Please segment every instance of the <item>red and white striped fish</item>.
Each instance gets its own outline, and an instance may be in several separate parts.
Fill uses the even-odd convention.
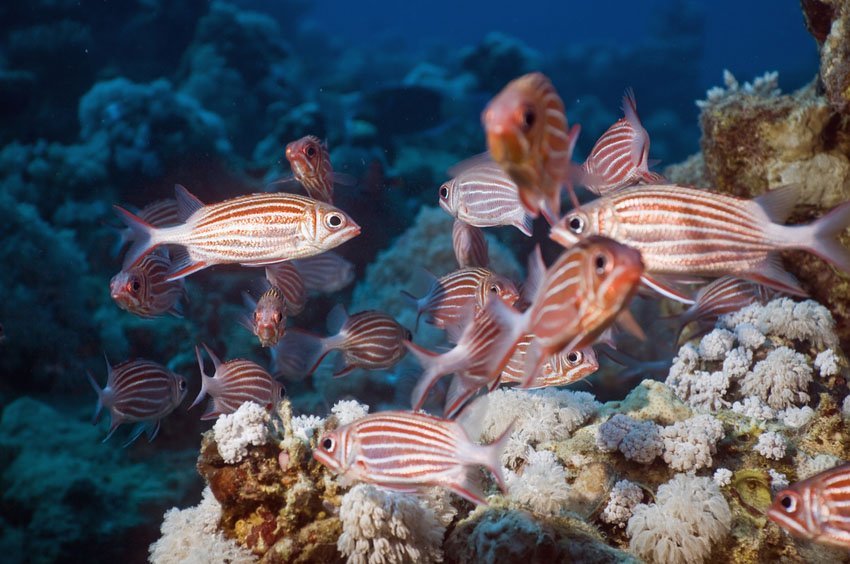
[[[487,446],[474,443],[460,421],[439,418],[422,413],[399,411],[389,411],[372,414],[322,435],[313,453],[314,458],[326,467],[350,480],[374,484],[387,489],[404,492],[415,492],[427,487],[438,486],[445,488],[475,504],[485,504],[485,495],[478,483],[479,465],[487,468],[493,475],[499,487],[505,492],[505,488],[500,457],[511,431],[511,426],[498,438]]]
[[[845,549],[850,549],[850,464],[842,464],[799,482],[793,484],[788,488],[777,493],[767,513],[768,518],[787,531],[793,536],[823,544],[835,546]]]
[[[350,262],[335,252],[329,251],[313,256],[291,261],[301,276],[304,285],[308,292],[326,294],[338,291],[352,283],[355,277],[354,265]]]
[[[535,296],[525,313],[520,313],[497,300],[490,300],[487,306],[499,320],[502,327],[493,354],[500,358],[495,375],[507,364],[520,340],[528,334],[534,335],[526,354],[525,371],[521,386],[528,387],[533,383],[546,359],[563,351],[570,352],[590,346],[623,312],[636,292],[643,272],[643,264],[638,251],[605,237],[591,236],[563,252],[548,270],[541,274],[530,272],[526,284],[533,285],[529,292]]]
[[[212,398],[201,418],[202,420],[215,419],[221,415],[234,413],[244,403],[250,401],[270,409],[284,397],[285,389],[266,370],[254,362],[242,359],[231,360],[223,363],[206,344],[203,345],[213,362],[215,371],[212,377],[205,373],[202,355],[199,347],[195,348],[202,381],[201,390],[189,409],[201,403],[208,394]]]
[[[483,228],[508,225],[516,227],[526,236],[531,236],[533,219],[525,210],[519,199],[517,186],[500,166],[486,155],[486,159],[475,157],[454,167],[450,172],[455,177],[442,185],[439,190],[439,202],[441,207],[452,216],[472,226]]]
[[[453,246],[457,261],[460,268],[467,268],[478,267],[487,268],[489,264],[488,243],[481,229],[467,224],[461,220],[455,219],[452,232]]]
[[[288,144],[285,150],[285,155],[290,164],[295,178],[305,189],[310,197],[329,204],[333,203],[334,184],[353,185],[353,180],[346,175],[342,175],[333,171],[328,149],[325,143],[315,136],[309,135]]]
[[[724,276],[707,284],[698,291],[694,303],[678,317],[680,328],[684,329],[690,323],[697,322],[702,326],[713,326],[720,316],[737,311],[754,303],[766,304],[777,295],[776,291],[762,285],[733,276]]]
[[[782,225],[797,201],[798,189],[795,185],[769,191],[753,201],[709,191],[672,185],[627,187],[570,211],[551,231],[551,238],[568,247],[587,235],[594,234],[609,236],[640,251],[650,281],[657,276],[716,277],[731,274],[795,295],[806,295],[794,277],[783,269],[778,251],[796,249],[814,253],[843,271],[850,272],[850,253],[836,239],[850,224],[850,202],[839,205],[817,221],[804,225]]]
[[[571,156],[581,128],[577,125],[569,128],[562,100],[549,79],[541,73],[535,72],[513,80],[488,104],[482,115],[490,155],[517,185],[520,200],[525,209],[535,218],[542,212],[551,225],[556,222],[560,214],[560,201],[562,186],[567,185],[573,205],[578,208],[578,201],[573,192],[571,181],[572,169]]]
[[[161,420],[173,411],[183,400],[187,392],[187,382],[183,377],[154,362],[142,359],[125,361],[113,367],[106,359],[107,381],[105,388],[101,389],[91,374],[87,373],[88,379],[98,396],[98,400],[92,423],[97,423],[104,408],[110,412],[111,420],[109,432],[104,441],[108,440],[120,425],[126,423],[139,423],[124,446],[129,445],[145,431],[149,441],[153,440],[158,432]]]
[[[427,322],[443,329],[457,328],[477,309],[483,308],[490,295],[497,295],[508,304],[514,304],[520,296],[515,284],[508,279],[484,268],[464,268],[445,275],[434,281],[429,290],[423,297],[417,298],[406,292],[401,292],[417,306],[417,327],[421,316],[425,313]]]
[[[567,385],[580,380],[596,372],[599,367],[598,359],[592,347],[586,347],[582,349],[566,352],[562,351],[549,358],[543,363],[540,373],[527,388],[532,389]],[[526,351],[533,339],[533,335],[526,335],[518,343],[509,361],[502,370],[501,376],[497,384],[521,384],[525,374]]]
[[[270,347],[274,345],[286,334],[287,301],[281,290],[274,286],[270,286],[255,303],[247,293],[243,294],[247,306],[251,312],[250,316],[243,320],[243,325],[253,333],[259,340],[262,347]]]
[[[266,279],[271,286],[279,289],[285,298],[286,315],[291,316],[296,316],[302,312],[306,304],[307,296],[305,285],[297,268],[290,263],[286,262],[265,267]]]
[[[136,239],[125,260],[125,265],[130,266],[161,244],[180,245],[186,248],[185,259],[176,262],[168,279],[175,280],[215,264],[241,264],[247,266],[265,266],[292,259],[315,255],[335,247],[360,234],[360,228],[348,215],[333,206],[300,195],[268,193],[242,196],[211,205],[204,205],[179,184],[175,190],[184,223],[173,227],[157,228],[118,206],[114,206],[119,215],[133,232]]]
[[[181,223],[178,207],[176,199],[171,198],[154,201],[142,208],[136,215],[147,223],[156,227],[167,227],[177,225]],[[123,228],[118,231],[119,235],[119,240],[116,246],[118,252],[127,244],[133,241],[133,231],[128,228]]]
[[[116,274],[110,281],[110,293],[113,300],[123,309],[144,318],[152,318],[168,313],[177,317],[182,317],[181,299],[186,296],[184,280],[168,281],[172,261],[156,251],[145,256],[135,265]]]
[[[273,354],[275,370],[290,379],[299,378],[313,373],[325,357],[334,350],[340,350],[344,365],[334,373],[335,377],[343,376],[357,368],[368,370],[386,370],[396,365],[407,352],[403,344],[412,338],[410,331],[401,325],[392,317],[379,311],[369,310],[348,315],[342,306],[338,305],[329,314],[328,327],[333,334],[324,338],[301,331],[291,331],[274,347]]]
[[[629,88],[624,95],[622,108],[625,116],[616,122],[597,140],[582,167],[583,184],[594,194],[605,195],[617,189],[639,183],[657,184],[664,181],[662,176],[649,170],[649,159],[650,139],[648,133],[641,123],[637,113],[636,102],[633,91]]]

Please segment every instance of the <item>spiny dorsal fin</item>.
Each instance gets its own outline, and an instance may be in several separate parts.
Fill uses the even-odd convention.
[[[770,221],[780,224],[784,223],[793,210],[798,200],[800,188],[799,184],[789,184],[769,191],[759,196],[753,200],[766,214]]]
[[[204,206],[203,202],[191,193],[183,186],[179,184],[175,184],[175,195],[178,205],[178,215],[181,222],[186,222],[191,215]]]

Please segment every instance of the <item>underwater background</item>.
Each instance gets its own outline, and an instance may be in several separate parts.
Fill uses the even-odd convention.
[[[768,185],[755,178],[765,163],[723,161],[723,119],[715,118],[714,138],[705,136],[706,109],[695,104],[716,84],[752,95],[758,77],[769,83],[765,99],[806,88],[823,97],[821,38],[796,1],[505,2],[357,2],[150,0],[115,2],[38,0],[0,4],[0,409],[0,561],[11,562],[217,561],[176,553],[151,557],[168,508],[196,506],[213,473],[199,457],[201,434],[213,427],[185,402],[165,419],[155,441],[140,440],[122,449],[130,431],[121,429],[105,443],[108,423],[90,424],[96,398],[85,373],[105,383],[104,352],[113,365],[131,358],[153,359],[187,378],[189,399],[201,388],[194,347],[204,342],[222,358],[247,358],[268,367],[271,356],[239,322],[248,312],[241,296],[261,274],[235,265],[208,269],[188,278],[184,316],[143,319],[119,308],[110,297],[109,281],[121,268],[113,203],[133,209],[172,195],[178,183],[207,203],[257,191],[291,172],[283,151],[289,142],[311,134],[327,142],[335,170],[356,179],[356,186],[337,187],[335,203],[362,226],[362,235],[335,250],[354,265],[354,282],[338,292],[313,296],[292,325],[321,334],[333,305],[385,310],[413,331],[417,315],[400,292],[424,293],[423,269],[444,273],[453,267],[451,218],[438,207],[438,190],[451,166],[486,149],[480,115],[487,102],[512,79],[537,69],[549,76],[563,98],[569,120],[582,125],[575,160],[584,160],[597,136],[620,117],[623,91],[633,88],[660,172],[688,183],[727,185],[746,176],[740,195],[753,196]],[[564,436],[587,424],[603,423],[635,389],[674,405],[653,420],[666,429],[710,411],[730,428],[731,400],[708,406],[671,391],[670,362],[677,354],[674,326],[660,319],[657,305],[641,302],[632,307],[649,340],[626,340],[622,350],[649,365],[624,376],[606,359],[599,373],[569,388],[582,394],[552,398],[576,413]],[[407,553],[397,561],[558,561],[566,558],[562,538],[577,546],[604,545],[591,558],[570,552],[573,561],[622,561],[646,558],[614,524],[591,531],[611,489],[575,503],[586,510],[581,537],[560,536],[558,523],[532,535],[532,522],[508,523],[505,546],[549,542],[548,552],[477,552],[450,534],[442,553]],[[375,411],[406,408],[419,366],[409,359],[390,372],[356,372],[334,380],[330,361],[312,378],[284,383],[294,414],[326,417],[337,402],[355,399]],[[830,453],[832,463],[847,458],[846,429],[840,405],[847,388],[831,382],[794,405],[837,417],[830,435],[839,447],[805,447],[810,460]],[[519,281],[534,241],[509,227],[488,230],[491,263],[498,272]],[[842,293],[816,296],[838,320],[829,338],[811,337],[809,366],[820,351],[849,341],[847,288]],[[736,480],[763,485],[766,467],[740,461],[766,427],[753,423],[748,443],[719,449],[733,470],[749,469]],[[775,549],[780,535],[775,525],[771,548],[736,549],[734,561],[768,561],[781,553],[790,562],[847,557],[838,553],[818,554]],[[248,534],[252,520],[226,516],[227,539],[237,537],[259,558],[281,537],[265,530],[265,545]],[[846,199],[850,181],[839,175],[834,193],[809,200],[800,220]],[[848,112],[824,119],[818,125],[840,139],[830,147],[846,157]],[[332,551],[278,553],[266,561],[331,561],[343,557]],[[829,17],[850,19],[850,8],[840,1],[802,0],[803,8],[829,6]],[[419,327],[413,340],[433,350],[445,344],[433,327]],[[766,525],[752,516],[734,538],[755,538]],[[538,220],[534,238],[551,258],[557,251]],[[659,458],[650,480],[655,486],[673,476]],[[729,559],[734,542],[719,535],[709,543]],[[248,558],[228,545],[219,560]],[[632,473],[621,456],[611,476]],[[690,369],[719,359],[695,355]],[[804,427],[795,448],[814,440]],[[824,292],[839,285],[832,279],[819,283]],[[684,162],[685,172],[666,168]]]

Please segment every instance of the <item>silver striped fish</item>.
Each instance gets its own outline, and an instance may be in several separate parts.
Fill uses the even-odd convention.
[[[567,247],[589,234],[607,235],[640,251],[649,277],[660,275],[717,277],[730,274],[757,282],[793,295],[806,295],[794,277],[783,269],[777,251],[797,249],[814,253],[843,271],[850,272],[850,253],[836,239],[850,224],[850,201],[838,206],[817,221],[804,225],[782,225],[797,201],[798,187],[788,186],[770,191],[752,201],[709,191],[673,185],[627,187],[569,212],[551,231],[551,238]]]
[[[110,293],[113,300],[123,309],[144,318],[152,318],[168,313],[177,317],[182,317],[181,299],[186,296],[184,280],[169,281],[168,277],[172,262],[160,253],[154,252],[143,257],[137,264],[116,274],[110,281]]]
[[[91,374],[87,373],[88,380],[98,395],[98,400],[92,423],[97,423],[104,408],[110,412],[111,420],[109,432],[104,441],[108,440],[119,426],[125,423],[138,423],[124,447],[137,439],[145,431],[149,441],[153,440],[158,432],[161,420],[173,411],[183,400],[187,392],[187,382],[183,377],[154,362],[142,359],[125,361],[113,367],[106,359],[107,381],[105,388],[101,389]]]
[[[374,484],[392,490],[404,492],[415,492],[427,487],[437,486],[445,488],[475,504],[486,504],[484,494],[477,482],[478,467],[483,466],[492,473],[499,487],[505,492],[500,456],[510,435],[510,427],[492,443],[485,445],[475,444],[460,422],[418,413],[402,411],[389,411],[372,414],[322,435],[313,453],[314,458],[332,471],[352,480]]]
[[[147,205],[137,212],[137,216],[146,222],[156,227],[167,227],[182,224],[176,199],[170,198],[155,201]],[[133,241],[134,235],[132,229],[126,228],[118,230],[119,236],[119,240],[116,246],[116,255],[127,244]]]
[[[566,352],[562,351],[546,359],[541,368],[540,374],[536,376],[528,388],[533,389],[567,385],[580,380],[596,372],[599,367],[598,359],[592,347],[585,348]],[[500,378],[495,384],[522,384],[525,373],[526,352],[533,339],[533,335],[526,335],[518,343],[510,359],[503,369]]]
[[[464,268],[445,275],[434,281],[429,290],[423,297],[417,298],[407,292],[401,292],[416,305],[418,314],[416,323],[418,328],[419,319],[424,313],[427,317],[425,321],[442,329],[452,329],[462,325],[469,315],[486,304],[490,295],[497,295],[508,304],[514,304],[519,297],[519,292],[513,282],[485,268]]]
[[[850,549],[850,464],[842,464],[799,482],[793,484],[788,488],[777,493],[767,513],[768,518],[796,537],[824,544]]]
[[[291,316],[297,316],[302,312],[306,304],[307,296],[305,285],[297,268],[289,262],[285,262],[265,267],[266,279],[270,285],[279,289],[285,298],[286,315]]]
[[[166,244],[184,246],[187,252],[185,260],[176,261],[169,279],[178,279],[215,264],[240,264],[248,266],[264,266],[292,259],[315,255],[337,246],[359,234],[361,229],[348,215],[333,206],[302,196],[290,194],[252,194],[205,206],[179,184],[174,190],[185,222],[174,227],[156,228],[118,206],[114,206],[118,214],[133,232],[136,240],[126,256],[125,265],[130,266],[156,247]]]
[[[189,409],[201,403],[208,394],[212,398],[201,417],[202,420],[214,419],[223,414],[232,414],[245,402],[253,402],[270,409],[284,397],[285,389],[266,370],[254,362],[242,359],[232,360],[222,363],[212,350],[204,344],[204,348],[212,359],[215,371],[212,377],[205,373],[202,355],[199,347],[195,348],[202,381],[201,390]]]
[[[713,326],[720,316],[737,311],[754,303],[766,304],[777,295],[776,291],[762,285],[733,276],[724,276],[707,284],[698,291],[694,303],[678,317],[680,332],[690,323],[697,322],[702,326]]]
[[[472,226],[483,228],[509,225],[518,228],[525,236],[531,236],[533,219],[525,210],[520,202],[517,186],[498,165],[487,157],[486,159],[475,157],[449,170],[455,177],[442,185],[439,190],[439,205],[452,216]]]
[[[461,220],[455,219],[453,227],[452,237],[454,250],[457,261],[460,268],[481,267],[486,269],[489,265],[488,243],[481,229],[467,224]]]
[[[243,294],[247,307],[251,312],[250,316],[244,319],[242,324],[256,336],[257,336],[262,347],[270,347],[276,344],[284,335],[286,331],[287,301],[281,290],[274,286],[270,286],[255,303],[247,293]]]
[[[308,292],[328,294],[338,291],[352,283],[355,277],[355,270],[353,264],[335,252],[329,251],[313,256],[291,261],[298,271]]]
[[[617,189],[639,183],[657,184],[664,181],[662,176],[649,170],[649,160],[650,140],[648,132],[642,125],[637,113],[636,102],[633,91],[629,88],[624,96],[622,107],[625,117],[618,120],[597,140],[582,167],[583,184],[592,192],[598,195],[605,195]]]

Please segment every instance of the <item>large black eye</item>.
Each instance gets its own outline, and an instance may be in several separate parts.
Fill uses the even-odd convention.
[[[406,329],[405,332],[406,335],[405,340],[410,341],[412,341],[413,336],[411,332],[412,331],[410,331]]]
[[[285,397],[286,393],[286,388],[283,386],[281,386],[280,389],[280,397],[283,398]]]
[[[179,382],[179,388],[181,391],[186,389],[187,385],[187,383],[183,380],[181,379]]]
[[[316,148],[312,145],[308,145],[305,149],[305,154],[309,157],[311,158],[315,156],[317,152]]]
[[[132,283],[132,288],[134,292],[138,292],[140,290],[140,286],[141,286],[140,282],[138,279],[134,279]]]
[[[523,123],[523,129],[527,131],[529,129],[533,126],[536,120],[536,113],[533,108],[529,107],[524,110],[522,117]]]
[[[569,221],[569,227],[574,233],[579,234],[584,230],[584,221],[579,217],[572,217]]]
[[[496,285],[492,285],[489,290],[492,293],[499,293],[499,287]]]
[[[342,218],[337,214],[333,214],[328,216],[327,223],[330,227],[334,228],[339,227],[342,223]]]
[[[790,512],[795,510],[795,503],[794,499],[790,496],[785,495],[781,498],[780,502],[781,506]]]
[[[439,192],[442,199],[447,199],[449,194],[448,188],[445,185],[441,186],[441,187]]]
[[[325,437],[327,438],[323,439],[322,444],[321,443],[322,448],[328,451],[332,450],[334,446],[334,442],[332,438],[329,437]]]
[[[605,270],[607,263],[607,258],[602,254],[598,254],[595,258],[594,263],[598,274],[603,274]]]
[[[574,352],[569,353],[567,357],[568,362],[571,364],[577,364],[581,359],[581,353],[576,351],[572,351]]]

